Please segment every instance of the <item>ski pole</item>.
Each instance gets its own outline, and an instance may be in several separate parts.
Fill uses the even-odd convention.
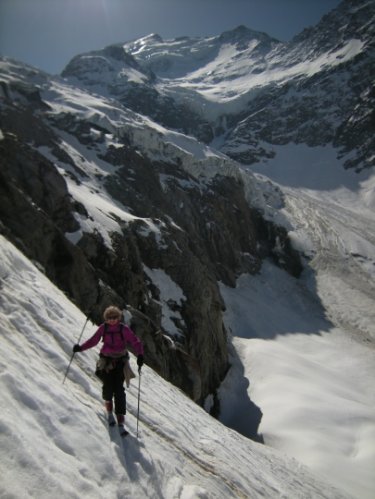
[[[138,433],[139,423],[140,403],[141,384],[141,368],[140,366],[138,370],[139,376],[138,393],[138,400],[137,417],[137,437],[138,439],[139,431]]]
[[[73,359],[75,354],[75,352],[73,352],[73,353],[71,356],[70,361],[66,370],[63,382],[64,385],[67,376]],[[87,324],[89,317],[87,316],[83,327],[77,342],[75,342],[79,344],[81,340],[82,336]]]

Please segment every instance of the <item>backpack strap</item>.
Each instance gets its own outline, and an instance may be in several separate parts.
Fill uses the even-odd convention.
[[[125,342],[124,328],[124,324],[122,323],[120,323],[120,327],[118,331],[108,331],[108,325],[105,321],[104,326],[104,330],[102,340],[104,344],[105,336],[106,334],[110,334],[111,336],[111,341],[113,346],[114,342],[114,334],[120,333],[122,338],[123,342]]]

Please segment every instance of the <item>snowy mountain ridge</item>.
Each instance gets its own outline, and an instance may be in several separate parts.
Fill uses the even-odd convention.
[[[195,136],[207,143],[212,142],[226,154],[243,163],[251,164],[273,156],[273,146],[294,142],[317,146],[332,143],[346,159],[346,167],[364,168],[374,165],[371,119],[373,103],[371,69],[374,63],[373,46],[375,12],[373,2],[345,0],[314,27],[305,30],[288,43],[282,43],[263,33],[259,33],[242,26],[216,37],[196,38],[183,37],[171,40],[163,40],[157,35],[152,35],[130,42],[110,47],[102,51],[77,56],[67,65],[62,74],[76,84],[81,84],[104,95],[113,95],[126,105],[164,125]],[[118,70],[117,54],[122,52],[132,62]],[[134,65],[143,72],[144,78],[136,83],[132,75]],[[96,59],[103,61],[100,72],[96,72]],[[366,110],[360,119],[356,114],[359,107]],[[111,57],[111,51],[116,51],[116,58]],[[359,133],[364,140],[358,140]]]

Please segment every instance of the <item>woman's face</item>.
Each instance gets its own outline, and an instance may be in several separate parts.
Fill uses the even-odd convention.
[[[121,319],[117,316],[109,316],[108,318],[107,316],[106,322],[110,324],[111,325],[113,325],[119,322],[120,320]]]

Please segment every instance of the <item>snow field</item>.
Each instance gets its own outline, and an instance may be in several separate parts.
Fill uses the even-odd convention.
[[[230,408],[232,401],[228,391],[234,386],[248,380],[247,391],[235,395],[236,413],[245,413],[248,408],[246,395],[259,407],[263,414],[259,429],[266,444],[296,458],[338,487],[356,497],[371,498],[375,485],[373,471],[375,467],[375,402],[373,382],[375,374],[374,352],[351,338],[342,331],[312,313],[313,306],[307,314],[299,307],[302,296],[298,294],[298,285],[292,292],[293,278],[269,264],[257,278],[243,276],[239,279],[237,289],[223,288],[223,294],[228,307],[226,323],[231,325],[233,344],[242,368],[229,383],[223,385],[220,397],[225,417]],[[234,417],[231,422],[232,428],[244,429],[241,420]],[[272,295],[274,289],[283,290],[284,301]],[[268,289],[264,285],[264,279],[269,283],[272,273],[274,283]],[[289,321],[292,327],[289,333],[283,326]],[[278,323],[280,328],[278,334],[274,331]],[[272,316],[269,312],[272,303]]]

